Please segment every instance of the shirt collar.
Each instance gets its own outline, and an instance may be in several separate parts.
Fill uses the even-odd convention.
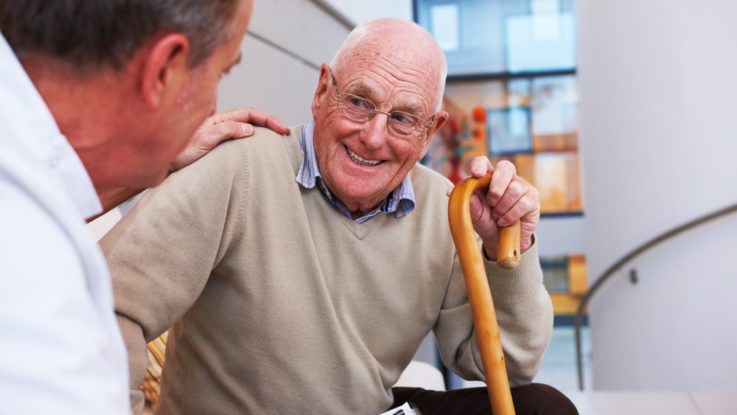
[[[351,212],[336,198],[332,194],[322,179],[317,160],[314,145],[314,120],[311,120],[303,127],[300,142],[303,158],[296,179],[299,184],[305,188],[310,189],[317,187],[323,195],[335,208],[348,217],[352,218]],[[395,213],[396,218],[401,218],[414,210],[416,205],[411,177],[407,175],[399,186],[375,209],[360,218],[354,219],[358,224],[363,223],[381,213]]]
[[[19,144],[57,175],[65,192],[84,219],[97,215],[103,210],[92,182],[80,159],[58,127],[51,113],[4,37],[0,33],[0,77],[3,81],[0,86],[3,91],[3,100],[12,100],[14,108],[23,108],[13,112],[18,125],[22,125],[32,133],[24,134]]]

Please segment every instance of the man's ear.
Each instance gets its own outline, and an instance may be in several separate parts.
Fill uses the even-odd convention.
[[[184,35],[177,33],[171,33],[157,39],[146,49],[141,52],[142,64],[140,90],[146,104],[152,108],[156,108],[166,101],[176,98],[183,84],[187,79],[187,75],[190,68],[188,60],[190,49],[189,41]]]
[[[423,139],[421,143],[422,147],[423,148],[419,158],[421,160],[425,155],[430,145],[433,136],[435,132],[439,130],[449,118],[449,114],[445,111],[439,111],[435,113],[435,117],[434,121],[430,127],[428,127],[425,133],[422,137]]]
[[[313,115],[315,117],[323,102],[326,97],[330,87],[330,83],[332,82],[330,69],[328,64],[324,63],[321,66],[319,78],[315,93],[314,94],[311,107]]]

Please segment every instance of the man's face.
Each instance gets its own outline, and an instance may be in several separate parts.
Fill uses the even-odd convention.
[[[401,69],[389,59],[376,58],[376,54],[367,51],[368,59],[353,59],[338,72],[334,72],[335,86],[332,74],[327,65],[323,65],[319,84],[313,102],[313,115],[315,119],[315,147],[321,174],[328,187],[348,209],[357,214],[364,214],[385,199],[402,181],[415,164],[426,152],[432,133],[443,120],[434,122],[430,128],[424,128],[425,123],[421,121],[422,128],[418,128],[416,134],[408,137],[396,134],[387,126],[388,116],[377,112],[369,121],[361,123],[350,120],[336,93],[336,87],[340,94],[350,94],[364,98],[374,103],[378,109],[385,111],[400,111],[414,115],[421,120],[428,121],[432,119],[438,84],[438,77],[434,69],[405,62]]]
[[[148,137],[148,143],[144,157],[149,165],[158,169],[149,179],[153,179],[149,186],[157,184],[166,177],[168,167],[184,148],[192,137],[195,131],[207,117],[216,111],[217,88],[220,78],[240,61],[241,42],[246,32],[252,11],[252,0],[240,0],[233,20],[235,29],[230,37],[218,46],[206,60],[188,70],[187,78],[176,97],[169,105],[159,111],[161,118],[154,137]]]

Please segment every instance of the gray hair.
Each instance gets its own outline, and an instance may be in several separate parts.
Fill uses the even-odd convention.
[[[80,71],[108,68],[119,70],[146,41],[159,34],[175,32],[184,34],[190,41],[189,65],[194,66],[205,60],[219,44],[232,36],[234,25],[233,19],[239,0],[0,0],[0,29],[15,52],[21,56],[26,53],[39,54],[55,58]]]

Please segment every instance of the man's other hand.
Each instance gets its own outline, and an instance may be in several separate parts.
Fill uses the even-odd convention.
[[[517,220],[521,220],[521,250],[523,254],[532,244],[532,236],[538,224],[540,216],[540,200],[538,190],[524,179],[518,176],[514,164],[505,160],[500,161],[495,168],[486,156],[477,156],[470,162],[469,173],[474,177],[481,177],[489,173],[493,173],[489,188],[484,191],[477,191],[471,199],[471,215],[474,228],[483,241],[485,253],[489,259],[496,260],[496,255],[498,240],[498,227],[513,225]]]

